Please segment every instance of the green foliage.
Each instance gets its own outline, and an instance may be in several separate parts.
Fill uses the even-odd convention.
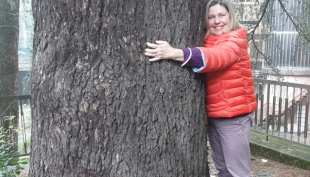
[[[20,163],[18,164],[24,164],[24,165],[29,163],[30,159],[29,157],[25,158],[20,158],[18,162]]]
[[[0,127],[0,177],[12,177],[16,175],[14,174],[20,174],[20,173],[23,168],[18,164],[26,164],[24,163],[28,161],[19,161],[20,154],[16,149],[16,144],[17,143],[13,142],[14,133],[17,133],[18,130],[13,128],[15,127],[8,125],[10,126],[4,127],[6,126]],[[4,117],[5,122],[9,122],[14,120],[15,116],[6,116],[8,117]],[[9,167],[13,165],[16,167]]]

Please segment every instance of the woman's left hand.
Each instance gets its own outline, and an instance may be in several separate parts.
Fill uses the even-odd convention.
[[[171,59],[183,62],[183,51],[180,49],[176,49],[172,47],[171,47],[169,43],[165,41],[156,41],[156,44],[147,42],[147,46],[151,48],[149,48],[145,49],[145,56],[154,57],[148,60],[151,61],[151,62],[166,59]]]

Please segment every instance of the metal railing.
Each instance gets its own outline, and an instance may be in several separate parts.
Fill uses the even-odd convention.
[[[309,107],[310,85],[276,81],[267,80],[259,79],[255,79],[255,89],[258,106],[255,112],[254,120],[254,124],[251,131],[256,131],[265,134],[266,140],[268,142],[268,136],[272,136],[283,139],[302,144],[310,146],[310,139],[306,137],[310,136],[309,127],[309,118],[310,116],[309,111]]]
[[[29,155],[30,151],[30,143],[29,145],[30,139],[30,127],[31,123],[30,122],[26,125],[25,115],[24,112],[25,112],[24,108],[28,106],[28,115],[26,115],[31,117],[31,113],[30,105],[31,95],[22,95],[18,96],[4,96],[0,97],[0,117],[1,121],[0,122],[0,126],[4,126],[5,117],[16,116],[17,120],[16,121],[17,124],[11,126],[19,126],[13,128],[17,128],[20,130],[17,134],[17,138],[14,138],[14,142],[17,144],[19,152],[23,155]],[[18,111],[14,111],[14,107],[18,107]],[[30,121],[30,118],[27,120]],[[17,114],[19,115],[14,115]],[[28,133],[27,131],[28,128]]]

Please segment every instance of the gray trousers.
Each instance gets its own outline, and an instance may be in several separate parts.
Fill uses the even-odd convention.
[[[211,150],[211,155],[213,159],[215,166],[218,171],[218,177],[252,177],[251,170],[251,156],[249,144],[250,132],[251,127],[253,122],[253,113],[249,113],[230,118],[208,118],[208,134]]]

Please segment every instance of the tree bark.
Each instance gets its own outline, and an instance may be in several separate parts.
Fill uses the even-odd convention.
[[[207,138],[205,121],[204,88],[201,76],[195,74],[188,68],[182,68],[179,63],[172,61],[162,61],[151,64],[144,55],[145,43],[157,40],[166,40],[176,47],[198,46],[202,45],[204,6],[204,1],[198,0],[194,3],[184,0],[170,0],[162,1],[140,0],[99,1],[81,0],[70,1],[50,0],[33,0],[33,6],[35,22],[33,72],[32,73],[32,145],[30,167],[30,176],[82,177],[87,176],[122,176],[126,177],[139,176],[209,176],[207,164]]]

